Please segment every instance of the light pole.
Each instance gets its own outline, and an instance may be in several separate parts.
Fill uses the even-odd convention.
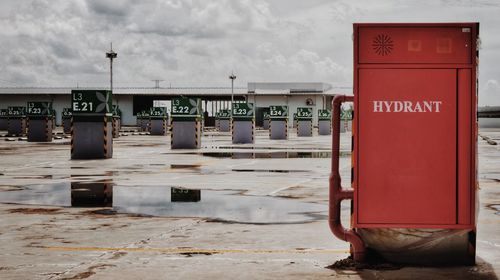
[[[165,80],[154,79],[156,80],[151,80],[155,82],[155,88],[158,88],[156,89],[160,88],[160,82]]]
[[[113,91],[113,59],[117,58],[117,53],[113,51],[112,46],[112,42],[111,45],[111,50],[107,52],[106,53],[106,57],[109,58],[110,62],[110,90]]]
[[[232,72],[230,76],[229,75],[229,79],[231,79],[231,117],[232,115],[232,106],[234,102],[234,81],[236,78],[236,77],[233,72]]]

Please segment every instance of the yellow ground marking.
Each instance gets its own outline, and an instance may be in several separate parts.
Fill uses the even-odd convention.
[[[190,248],[138,248],[116,247],[64,247],[56,246],[54,247],[43,247],[46,249],[52,251],[113,251],[136,252],[155,252],[177,254],[183,253],[186,254],[192,253],[193,254],[199,253],[214,254],[229,254],[233,253],[250,254],[305,254],[309,253],[320,254],[342,254],[349,253],[349,250],[343,249],[212,249]]]

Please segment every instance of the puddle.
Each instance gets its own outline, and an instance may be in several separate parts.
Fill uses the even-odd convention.
[[[118,174],[114,171],[105,171],[107,172],[96,174],[98,173],[92,174],[87,174],[89,173],[81,174],[72,174],[71,177],[72,178],[91,177],[102,177],[106,176],[110,177]]]
[[[12,213],[31,214],[54,214],[60,211],[60,209],[40,208],[13,208],[15,209],[11,209],[7,212]]]
[[[216,146],[211,148],[222,149],[236,149],[255,150],[259,149],[276,150],[283,150],[283,148],[281,147],[259,147],[245,146],[241,146],[236,145],[232,146]],[[307,148],[305,149],[312,150],[318,152],[324,151],[326,149],[322,148],[318,148],[310,147],[312,148]],[[296,148],[290,147],[286,149],[289,150],[304,150],[304,148]]]
[[[22,187],[16,186],[0,185],[0,192],[13,191],[18,191],[23,189]]]
[[[296,173],[311,172],[308,170],[273,170],[255,169],[233,169],[230,171],[237,172],[261,172],[280,173]]]
[[[172,187],[171,190],[171,202],[199,202],[201,199],[201,190],[185,189]]]
[[[7,203],[11,203],[35,205],[69,206],[71,206],[71,191],[69,183],[55,183],[50,185],[31,185],[22,187],[19,191],[0,192],[0,202]]]
[[[200,168],[201,166],[201,164],[171,164],[170,167],[172,169],[193,169]]]
[[[132,147],[158,147],[166,145],[164,144],[157,144],[153,143],[149,144],[150,143],[146,144],[142,143],[143,144],[128,144],[123,146]],[[142,134],[140,135],[144,135],[146,134]]]
[[[110,180],[103,182],[71,182],[71,207],[112,207],[113,203],[113,185]]]
[[[248,158],[254,158],[258,159],[259,158],[331,158],[331,152],[205,152],[200,154],[207,157],[226,158],[241,159]]]
[[[119,213],[146,216],[181,217],[190,217],[205,218],[211,221],[219,222],[253,224],[277,224],[304,223],[326,219],[327,211],[326,205],[298,201],[284,198],[264,196],[246,196],[237,191],[195,190],[163,186],[115,186],[109,181],[97,182],[68,182],[45,185],[33,185],[25,186],[21,189],[4,192],[0,192],[0,202],[20,204],[75,207],[112,207],[112,211],[106,211],[110,214]]]
[[[53,179],[53,176],[51,175],[26,175],[24,176],[15,176],[11,178],[13,179]]]
[[[210,219],[218,221],[228,222],[258,224],[295,223],[301,223],[310,222],[324,217],[318,214],[326,214],[327,206],[318,204],[301,202],[287,199],[262,196],[245,196],[236,191],[190,190],[182,193],[183,189],[160,186],[136,187],[124,187],[115,187],[113,202],[114,209],[119,213],[128,213],[158,216],[185,217],[197,217]]]

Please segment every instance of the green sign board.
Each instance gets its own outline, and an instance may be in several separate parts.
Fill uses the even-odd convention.
[[[331,110],[329,109],[319,109],[318,112],[318,119],[321,120],[331,120]]]
[[[172,117],[179,117],[196,118],[200,118],[202,115],[202,111],[201,100],[193,98],[180,97],[172,99],[171,106],[171,111]]]
[[[269,118],[274,119],[278,119],[287,118],[288,116],[288,106],[270,106],[269,109]]]
[[[62,115],[62,117],[66,118],[70,118],[72,115],[72,113],[71,108],[63,108]]]
[[[8,110],[6,109],[0,109],[0,117],[7,117],[8,115]]]
[[[254,107],[253,103],[233,103],[232,108],[232,117],[238,119],[253,119],[254,117]]]
[[[313,108],[307,107],[298,107],[297,109],[296,118],[299,119],[312,119],[313,117]]]
[[[343,120],[352,120],[353,116],[353,112],[352,108],[345,109],[341,108],[340,117]]]
[[[152,107],[151,109],[150,107],[150,112],[149,114],[151,118],[157,118],[161,119],[166,118],[168,117],[167,110],[167,108],[163,107]]]
[[[270,118],[269,113],[264,112],[263,117],[263,119],[268,120]]]
[[[231,115],[231,111],[227,109],[223,109],[218,112],[218,118],[221,119],[230,119]]]
[[[112,116],[112,95],[111,91],[107,90],[72,90],[72,110],[73,114],[84,114],[101,115],[105,115]]]
[[[25,113],[26,111],[26,107],[20,106],[10,106],[12,107],[8,107],[8,116],[11,117],[22,117],[26,115]]]
[[[52,107],[52,102],[27,102],[27,115],[30,116],[52,116],[53,112]]]

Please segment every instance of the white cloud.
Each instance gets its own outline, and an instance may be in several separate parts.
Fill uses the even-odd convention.
[[[498,80],[490,79],[485,83],[484,88],[485,89],[480,89],[481,94],[482,93],[479,97],[478,103],[481,105],[487,105],[491,106],[494,105],[498,105],[500,100],[500,84]]]
[[[499,104],[490,81],[500,81],[500,74],[496,62],[500,56],[500,39],[497,35],[497,28],[500,24],[500,8],[497,0],[455,1],[411,1],[389,0],[384,1],[312,0],[147,0],[143,1],[121,0],[36,0],[28,1],[4,0],[0,3],[0,87],[14,84],[27,85],[52,86],[82,84],[107,85],[108,61],[103,57],[111,41],[118,55],[115,80],[117,85],[152,85],[150,79],[162,79],[175,85],[228,85],[228,72],[235,70],[238,76],[237,85],[245,85],[247,81],[322,81],[345,87],[352,85],[352,22],[481,21],[481,33],[482,41],[480,73],[480,99]]]

